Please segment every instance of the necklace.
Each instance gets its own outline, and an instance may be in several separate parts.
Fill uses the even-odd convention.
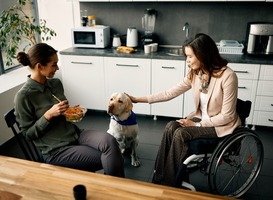
[[[199,91],[206,94],[208,91],[209,84],[210,80],[210,76],[204,73],[204,75],[201,70],[200,70],[198,74],[200,81],[200,87]]]

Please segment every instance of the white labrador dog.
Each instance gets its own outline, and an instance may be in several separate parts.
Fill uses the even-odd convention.
[[[138,134],[138,126],[134,112],[132,111],[133,105],[130,98],[124,93],[113,93],[109,99],[108,108],[108,113],[111,117],[108,131],[107,132],[115,137],[118,143],[122,153],[124,153],[125,149],[131,149],[131,164],[135,167],[140,167],[140,162],[137,155],[136,150],[139,141]]]

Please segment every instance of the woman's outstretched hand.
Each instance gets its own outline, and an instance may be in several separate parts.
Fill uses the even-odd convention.
[[[125,93],[131,100],[133,103],[138,103],[137,99],[134,97],[126,93]]]

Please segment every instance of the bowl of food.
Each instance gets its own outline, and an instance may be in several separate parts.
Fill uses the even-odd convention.
[[[76,107],[69,107],[64,113],[64,115],[67,121],[72,122],[80,122],[84,116],[87,110],[88,109],[78,106],[74,106]]]

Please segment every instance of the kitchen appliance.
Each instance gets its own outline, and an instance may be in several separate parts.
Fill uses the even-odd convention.
[[[110,45],[110,28],[109,26],[97,25],[96,26],[90,27],[83,27],[73,28],[71,29],[72,37],[72,45],[73,47],[90,48],[104,48]]]
[[[121,46],[121,40],[119,35],[115,34],[113,37],[112,46],[115,47]]]
[[[129,47],[137,47],[138,45],[138,33],[137,29],[133,27],[129,27],[127,30],[126,46]]]
[[[144,10],[144,15],[142,18],[142,26],[144,29],[144,34],[141,39],[142,43],[143,46],[149,44],[154,43],[158,43],[158,36],[154,33],[156,17],[157,15],[157,11],[154,9],[148,8]]]
[[[247,45],[246,53],[250,55],[273,55],[273,23],[261,22],[250,22],[248,24],[246,37]]]

